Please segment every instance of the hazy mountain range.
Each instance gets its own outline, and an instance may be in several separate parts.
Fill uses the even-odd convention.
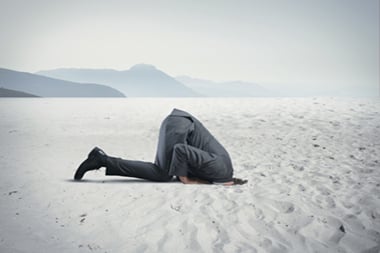
[[[109,69],[59,69],[42,71],[36,72],[38,74],[75,82],[87,82],[104,84],[114,88],[124,93],[126,96],[130,97],[193,97],[200,96],[200,94],[184,85],[172,77],[154,67],[155,66],[144,64],[138,64],[128,70],[120,71]]]
[[[271,96],[275,96],[278,94],[268,90],[255,83],[242,82],[238,81],[217,83],[209,80],[197,79],[185,76],[174,78],[151,65],[143,64],[138,64],[128,70],[120,71],[109,69],[75,69],[67,68],[42,71],[37,72],[37,74],[77,82],[84,82],[99,83],[108,85],[123,92],[126,96],[139,97],[143,97],[147,96],[154,97],[190,97],[199,96],[214,97]]]
[[[240,81],[222,82],[216,82],[208,80],[192,78],[187,76],[181,76],[174,78],[153,66],[145,64],[138,64],[127,70],[120,71],[111,69],[86,69],[64,68],[40,71],[33,74],[5,69],[0,69],[0,87],[17,91],[23,92],[42,97],[153,97],[243,97],[266,96],[279,96],[276,92],[270,91],[255,83],[244,82]],[[17,97],[17,93],[6,93],[5,91],[4,96],[13,94]]]
[[[238,81],[218,82],[186,76],[179,76],[175,78],[167,74],[151,65],[143,64],[138,64],[127,70],[98,69],[64,68],[40,71],[33,74],[29,73],[0,68],[0,87],[7,89],[28,93],[40,97],[149,97],[283,97],[338,96],[377,96],[361,88],[346,90],[340,89],[332,85],[330,90],[322,89],[317,86],[307,86],[276,84],[259,84],[251,82]],[[21,94],[3,91],[0,96],[21,96]]]
[[[185,85],[201,94],[205,96],[212,97],[261,97],[276,96],[280,94],[275,92],[274,92],[264,88],[258,84],[254,83],[240,81],[220,82],[216,82],[208,80],[192,78],[187,76],[179,76],[175,78]]]
[[[104,85],[83,83],[78,83],[62,80],[29,73],[10,70],[0,68],[0,87],[17,91],[29,93],[41,97],[125,97],[125,95],[117,90]]]

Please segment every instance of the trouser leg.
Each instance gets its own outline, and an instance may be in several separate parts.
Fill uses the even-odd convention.
[[[106,166],[106,175],[115,175],[122,176],[139,178],[154,181],[169,181],[171,178],[166,170],[159,168],[156,164],[149,162],[131,160],[127,160],[120,158],[111,157],[107,157]]]

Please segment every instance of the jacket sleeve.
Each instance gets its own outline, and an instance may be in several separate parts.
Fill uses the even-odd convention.
[[[217,155],[202,150],[197,148],[190,145],[182,144],[176,144],[173,151],[170,169],[169,170],[169,175],[182,176],[188,176],[190,172],[196,172],[194,170],[198,170],[206,164],[209,164],[216,161]],[[222,167],[221,165],[217,167]]]

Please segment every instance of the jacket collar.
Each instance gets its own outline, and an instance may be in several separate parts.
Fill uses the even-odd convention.
[[[175,108],[174,108],[171,113],[170,115],[175,116],[185,116],[190,117],[193,115],[191,115],[185,111]]]

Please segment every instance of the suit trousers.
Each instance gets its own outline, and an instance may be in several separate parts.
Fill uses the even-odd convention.
[[[132,160],[128,160],[120,158],[112,157],[108,156],[106,160],[106,175],[115,175],[119,176],[132,177],[144,179],[152,181],[159,181],[163,182],[171,180],[172,176],[169,176],[167,170],[160,168],[156,164],[149,162]]]
[[[169,168],[161,168],[154,163],[142,161],[130,160],[108,156],[106,160],[106,175],[114,175],[139,178],[154,181],[170,181],[173,175],[178,176],[196,177],[211,182],[224,182],[228,179],[232,178],[232,175],[227,175],[228,171],[226,165],[226,157],[207,152],[187,144],[174,144],[173,151]]]

